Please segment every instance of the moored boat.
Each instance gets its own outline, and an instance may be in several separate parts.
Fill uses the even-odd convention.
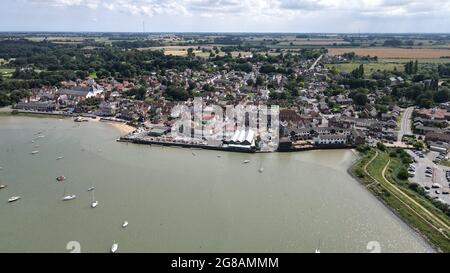
[[[20,197],[22,196],[13,196],[7,200],[9,201],[7,202],[14,202],[22,198]]]
[[[111,253],[115,253],[116,252],[118,248],[118,244],[114,241],[114,242],[111,248]]]
[[[124,228],[128,226],[128,221],[124,221],[122,225],[123,229]]]
[[[65,201],[69,201],[75,199],[76,199],[76,195],[66,195],[68,196],[64,196],[62,200]]]
[[[59,182],[62,182],[66,180],[66,177],[62,175],[60,176],[59,176],[55,179]]]

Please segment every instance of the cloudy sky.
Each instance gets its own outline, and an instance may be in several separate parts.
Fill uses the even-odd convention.
[[[2,9],[0,19],[0,31],[94,31],[141,32],[145,21],[145,30],[149,32],[356,32],[450,32],[450,0],[0,0]]]

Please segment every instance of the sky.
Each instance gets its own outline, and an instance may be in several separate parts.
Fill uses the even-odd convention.
[[[145,32],[277,32],[300,33],[424,33],[450,33],[450,0],[0,0],[0,31],[78,31],[101,32],[142,32],[145,28]]]

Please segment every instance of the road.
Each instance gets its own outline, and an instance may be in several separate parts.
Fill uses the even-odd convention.
[[[400,127],[400,129],[398,135],[398,142],[401,142],[403,135],[412,135],[411,124],[412,112],[413,114],[414,107],[409,107],[405,109],[401,122]]]
[[[313,70],[317,64],[321,59],[323,56],[323,55],[322,53],[312,65],[309,69],[309,70]]]

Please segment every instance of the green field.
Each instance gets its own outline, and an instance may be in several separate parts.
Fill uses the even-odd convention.
[[[16,69],[10,68],[0,68],[0,76],[7,77],[11,77],[15,70]]]
[[[450,218],[432,204],[428,199],[416,192],[410,189],[409,184],[406,180],[399,180],[397,176],[398,172],[403,165],[400,161],[398,157],[392,157],[387,153],[380,150],[371,149],[363,154],[362,157],[352,168],[352,172],[367,188],[387,205],[399,216],[428,239],[431,243],[442,251],[447,253],[450,252],[450,242],[448,238],[450,234],[448,227],[450,223]]]
[[[417,61],[421,64],[429,63],[430,64],[435,64],[450,63],[450,58],[435,58],[431,59],[421,59]],[[406,63],[410,61],[415,61],[415,59],[379,59],[379,61],[385,63],[402,64]]]
[[[364,64],[364,71],[366,75],[368,75],[374,72],[380,71],[380,72],[385,70],[388,71],[392,71],[396,70],[399,71],[403,71],[404,69],[404,65],[402,64],[397,63],[379,62],[353,62],[349,63],[325,64],[325,66],[330,69],[334,66],[338,72],[350,72],[357,68],[360,64]]]

